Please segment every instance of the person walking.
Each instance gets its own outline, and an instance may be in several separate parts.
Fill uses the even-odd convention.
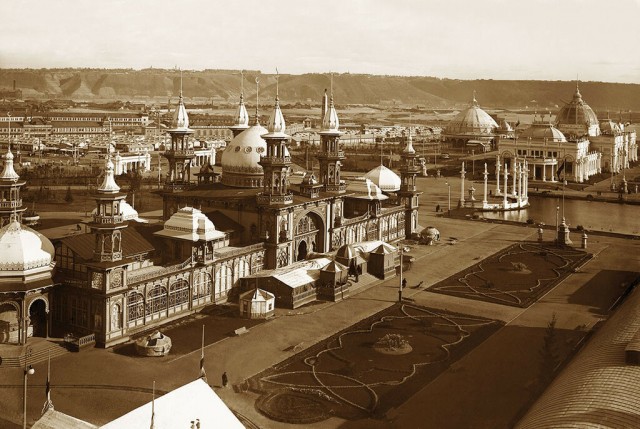
[[[222,377],[222,385],[223,387],[227,387],[228,383],[228,379],[227,374],[226,372],[223,372]]]

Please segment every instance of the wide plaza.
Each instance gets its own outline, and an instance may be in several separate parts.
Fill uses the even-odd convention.
[[[554,315],[557,319],[556,328],[561,339],[560,358],[568,358],[596,323],[607,318],[611,307],[638,275],[629,257],[639,253],[640,241],[596,235],[590,237],[587,250],[595,256],[542,295],[530,307],[522,308],[431,292],[430,287],[516,243],[537,240],[537,228],[446,218],[434,218],[421,206],[423,218],[439,227],[442,239],[436,246],[411,245],[410,253],[416,258],[411,270],[405,273],[409,285],[403,296],[413,305],[502,322],[505,326],[463,356],[405,401],[379,415],[350,420],[334,417],[304,425],[311,428],[412,427],[419,421],[431,427],[510,427],[538,394],[539,358],[545,328]],[[228,336],[228,327],[219,335],[206,338],[205,367],[209,382],[229,407],[260,427],[301,427],[271,420],[256,410],[255,404],[260,395],[245,388],[247,380],[343,330],[395,304],[398,299],[398,277],[382,282],[363,275],[352,296],[339,303],[322,302],[295,310],[278,310],[275,318],[252,327],[242,336]],[[199,345],[202,320],[213,315],[201,314],[191,322],[191,344],[180,352],[161,359],[135,357],[115,350],[90,349],[57,357],[51,361],[52,396],[56,409],[96,424],[104,423],[150,400],[150,389],[154,380],[160,394],[198,378],[200,354]],[[0,411],[6,428],[22,420],[22,369],[4,368],[2,372]],[[46,363],[35,364],[36,374],[29,379],[28,409],[29,422],[37,418],[44,402]],[[220,376],[227,372],[231,388],[221,388]],[[551,232],[546,230],[546,241],[550,240]]]

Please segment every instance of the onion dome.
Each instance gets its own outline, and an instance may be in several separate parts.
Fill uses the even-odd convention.
[[[384,192],[394,192],[399,190],[401,185],[401,178],[394,172],[385,166],[381,165],[371,170],[364,175],[365,179],[369,179],[376,185]]]
[[[265,128],[258,124],[256,124],[243,131],[231,140],[223,152],[221,157],[222,173],[222,183],[226,185],[240,187],[252,187],[257,188],[262,187],[263,173],[263,169],[259,162],[261,157],[266,154],[266,141],[261,137],[268,132]]]
[[[14,157],[9,147],[4,157],[5,160],[4,164],[4,168],[0,177],[0,180],[5,181],[10,181],[14,182],[19,179],[19,175],[15,171],[13,163]]]
[[[347,192],[352,194],[350,197],[354,198],[372,200],[385,200],[389,198],[382,193],[381,189],[371,180],[367,178],[361,177],[353,180],[348,183],[347,188]]]
[[[556,126],[565,133],[569,133],[579,135],[583,135],[596,136],[600,134],[599,123],[596,115],[592,109],[584,101],[577,85],[572,101],[561,108],[556,117]]]
[[[333,98],[333,94],[331,94],[329,106],[324,115],[322,121],[321,134],[333,134],[340,133],[339,128],[339,119],[335,107]]]
[[[565,135],[551,124],[548,123],[536,122],[526,129],[520,134],[519,138],[525,139],[538,140],[545,140],[549,142],[567,142]]]
[[[276,95],[275,103],[274,108],[269,118],[267,126],[268,133],[263,137],[272,138],[288,138],[289,136],[285,134],[286,126],[285,122],[279,103],[279,97]]]
[[[234,125],[230,128],[233,130],[240,130],[245,129],[249,127],[249,115],[245,106],[244,101],[244,97],[242,92],[240,96],[240,101],[237,109],[234,116]]]
[[[493,136],[498,129],[498,125],[494,119],[482,109],[479,106],[475,96],[470,107],[462,111],[453,119],[449,122],[444,131],[445,134],[454,135],[482,136]]]
[[[172,124],[172,130],[168,131],[181,131],[186,132],[191,131],[189,128],[189,120],[185,105],[184,105],[182,92],[180,92],[179,100],[178,105],[174,113]]]
[[[21,225],[15,218],[12,221],[0,229],[0,276],[13,276],[19,273],[15,272],[26,272],[46,268],[50,268],[55,250],[51,242],[41,234],[28,227]]]
[[[411,129],[409,128],[408,130],[407,143],[403,151],[404,154],[408,154],[412,155],[416,153],[416,152],[413,146],[413,142],[411,133]]]
[[[120,190],[120,188],[115,181],[114,174],[114,165],[109,156],[105,165],[105,171],[104,178],[102,183],[98,189],[99,192],[104,193],[118,193]]]
[[[225,237],[225,232],[217,231],[211,220],[199,210],[192,207],[184,207],[171,216],[164,224],[163,230],[155,233],[157,235],[184,240],[197,241],[209,241]]]

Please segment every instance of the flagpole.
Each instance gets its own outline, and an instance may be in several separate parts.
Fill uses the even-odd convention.
[[[40,413],[43,415],[49,410],[53,410],[54,408],[50,395],[51,388],[50,387],[50,351],[49,349],[48,356],[48,367],[46,385],[46,397],[42,412]]]
[[[204,367],[204,338],[205,326],[203,323],[202,328],[202,342],[201,349],[200,370],[200,378],[204,380],[205,382],[209,382],[207,380],[206,373]]]
[[[150,429],[154,429],[155,411],[155,380],[153,381],[152,396],[152,409],[151,420]]]

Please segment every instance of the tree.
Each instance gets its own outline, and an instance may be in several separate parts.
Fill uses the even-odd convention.
[[[68,203],[72,203],[74,199],[73,196],[70,186],[68,186],[64,200],[64,201]]]
[[[549,321],[545,330],[542,347],[540,351],[541,360],[540,375],[539,381],[541,389],[543,389],[553,380],[559,357],[557,347],[557,334],[555,326],[557,320],[554,312],[550,321]]]

